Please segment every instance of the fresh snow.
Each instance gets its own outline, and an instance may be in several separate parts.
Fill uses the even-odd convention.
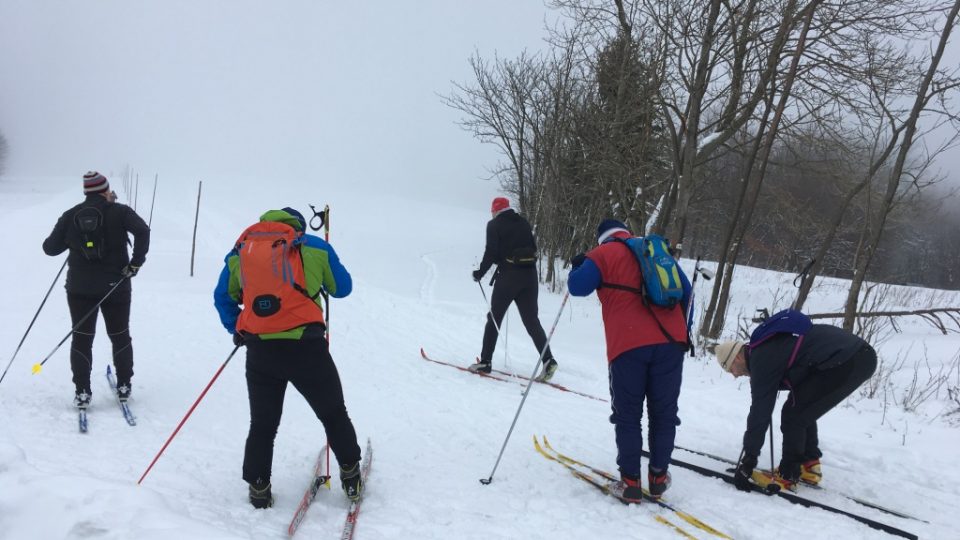
[[[421,198],[386,197],[335,183],[231,178],[204,181],[194,277],[189,277],[196,182],[165,177],[158,188],[150,254],[135,282],[131,324],[135,353],[133,408],[139,425],[126,425],[104,376],[111,349],[101,321],[94,349],[93,396],[89,434],[77,433],[67,342],[36,376],[30,370],[70,329],[61,280],[0,387],[0,539],[208,539],[283,538],[325,439],[322,426],[291,387],[274,452],[274,509],[258,512],[248,505],[240,470],[249,416],[242,354],[236,355],[140,487],[136,481],[233,347],[212,306],[212,291],[224,257],[239,233],[267,209],[294,205],[310,217],[307,203],[332,205],[331,241],[354,279],[354,294],[331,302],[331,348],[361,443],[370,436],[377,452],[355,538],[359,539],[542,538],[673,538],[678,535],[653,519],[665,513],[651,505],[626,508],[533,452],[531,435],[545,434],[559,451],[615,472],[615,441],[607,404],[537,385],[533,386],[491,485],[484,486],[521,398],[522,386],[490,380],[420,360],[420,346],[436,358],[467,365],[479,351],[486,307],[469,275],[482,254],[488,199],[471,206]],[[929,520],[929,525],[881,514],[828,493],[802,493],[926,538],[957,538],[954,515],[960,504],[960,471],[956,466],[960,431],[944,422],[949,403],[943,391],[909,414],[888,400],[853,397],[825,417],[820,424],[825,485]],[[0,363],[4,368],[63,259],[45,257],[39,246],[62,211],[81,200],[79,177],[54,179],[8,178],[0,183],[0,222],[8,248],[0,279],[6,286]],[[735,538],[882,538],[888,536],[848,519],[760,495],[739,493],[729,485],[675,467],[667,500]],[[748,383],[723,374],[710,356],[686,359],[677,444],[736,459],[749,402]],[[593,298],[572,298],[559,320],[552,346],[560,365],[554,381],[578,391],[608,397],[600,304]],[[942,335],[916,318],[907,318],[879,350],[887,362],[908,353],[908,366],[894,377],[896,393],[913,377],[912,363],[928,358],[934,370],[958,355],[958,334]],[[792,276],[740,266],[736,273],[726,337],[756,308],[782,308],[793,298]],[[298,531],[297,538],[338,538],[348,504],[336,481],[334,490],[321,492]],[[512,308],[494,359],[495,367],[528,375],[537,356]],[[826,279],[814,290],[810,312],[839,311],[846,290],[843,281]],[[903,288],[899,307],[958,304],[960,294]],[[557,314],[563,294],[541,289],[540,319],[547,328]],[[717,468],[724,465],[677,450],[677,458]],[[705,301],[712,282],[698,281],[697,298]],[[149,202],[141,189],[139,213],[146,217]],[[684,524],[698,538],[709,537]]]

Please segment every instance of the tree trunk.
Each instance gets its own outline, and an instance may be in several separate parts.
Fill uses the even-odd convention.
[[[858,262],[845,303],[843,328],[849,331],[853,329],[860,293],[865,276],[882,237],[887,218],[892,208],[909,151],[910,151],[917,128],[917,122],[928,100],[928,91],[939,65],[960,9],[960,0],[956,0],[946,18],[937,49],[930,61],[930,65],[917,90],[916,98],[907,121],[903,140],[900,146],[896,161],[888,178],[887,187],[874,228],[871,232],[862,257]]]

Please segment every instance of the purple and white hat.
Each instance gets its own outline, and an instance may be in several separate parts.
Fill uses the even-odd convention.
[[[107,178],[99,172],[93,171],[88,171],[83,177],[83,190],[85,195],[96,194],[105,192],[109,190],[109,184]]]

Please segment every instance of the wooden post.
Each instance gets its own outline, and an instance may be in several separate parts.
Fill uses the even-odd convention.
[[[196,242],[196,238],[198,219],[199,214],[200,200],[202,188],[202,181],[200,181],[198,185],[198,191],[196,211],[195,216],[195,220],[193,232],[193,239],[191,253],[190,273],[190,277],[193,277],[194,273],[195,250]]]
[[[158,180],[158,174],[159,173],[155,174],[155,179],[153,191],[149,216],[148,223],[148,229],[152,223],[152,217],[154,208],[156,192]]]

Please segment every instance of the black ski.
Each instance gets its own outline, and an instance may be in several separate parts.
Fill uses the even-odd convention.
[[[876,503],[837,491],[833,489],[829,489],[824,486],[807,482],[801,479],[801,483],[804,487],[823,492],[836,494],[863,506],[871,508],[897,517],[918,521],[924,523],[929,523],[929,522],[908,514],[882,506]],[[683,447],[678,445],[674,448],[713,459],[734,466],[738,465],[735,461],[710,453]],[[733,469],[727,469],[727,472],[733,473]],[[762,472],[768,473],[770,471],[762,470]]]
[[[756,491],[768,495],[776,495],[792,503],[811,508],[818,508],[833,513],[845,516],[875,529],[897,536],[913,540],[917,540],[919,536],[889,525],[884,524],[859,515],[848,512],[829,505],[810,500],[782,490],[774,493],[769,492],[757,484],[752,483],[751,487]],[[735,479],[733,475],[688,463],[672,458],[671,464],[709,477],[718,478],[728,483],[735,485]],[[642,453],[644,457],[649,457],[649,453],[645,449]]]

